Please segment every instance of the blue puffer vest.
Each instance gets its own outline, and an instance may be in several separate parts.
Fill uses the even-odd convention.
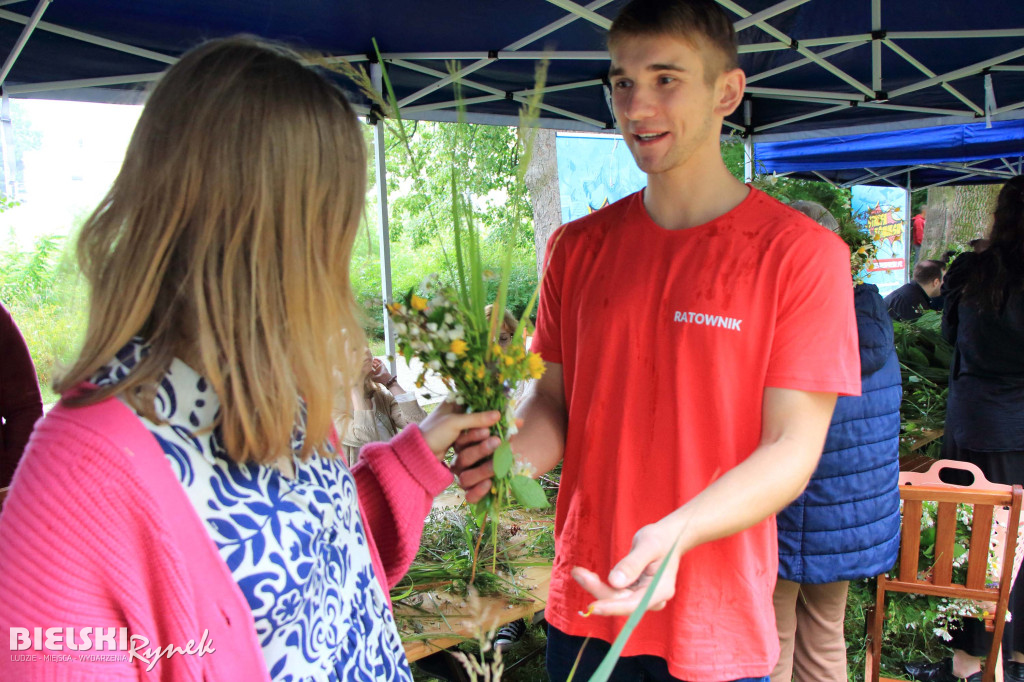
[[[899,538],[898,443],[900,426],[901,380],[890,318],[875,285],[859,285],[854,291],[862,371],[862,396],[838,398],[821,460],[805,492],[777,516],[780,578],[800,583],[817,584],[875,576],[891,568],[897,557]]]

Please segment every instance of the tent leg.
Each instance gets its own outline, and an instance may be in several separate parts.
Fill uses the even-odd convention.
[[[752,182],[754,175],[754,141],[751,124],[752,118],[752,101],[748,99],[743,101],[743,110],[744,122],[747,132],[744,138],[744,182],[748,183]]]
[[[373,142],[377,181],[377,192],[379,212],[378,220],[379,234],[382,295],[384,308],[383,313],[383,321],[385,341],[390,373],[395,376],[397,368],[395,333],[386,306],[392,300],[392,278],[388,213],[387,179],[385,155],[384,122],[378,119],[374,125]],[[371,77],[376,88],[382,92],[382,77],[380,64],[371,64]]]
[[[9,95],[4,91],[0,97],[0,145],[2,149],[3,176],[4,180],[3,193],[7,200],[15,200],[16,185],[12,160],[13,156],[14,132],[10,110]]]
[[[908,170],[905,194],[904,231],[903,237],[905,256],[904,279],[904,285],[910,281],[912,272],[910,259],[912,248],[912,189],[911,174]]]

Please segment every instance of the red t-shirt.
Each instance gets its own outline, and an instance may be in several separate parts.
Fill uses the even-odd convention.
[[[753,188],[741,205],[710,223],[684,230],[665,230],[653,222],[643,206],[642,191],[559,229],[551,238],[533,349],[550,362],[563,364],[568,423],[563,470],[556,514],[556,554],[546,618],[559,629],[574,635],[613,641],[626,619],[578,616],[592,599],[569,575],[576,564],[605,576],[629,550],[636,530],[669,514],[752,453],[760,441],[763,390],[766,386],[857,395],[860,391],[860,370],[848,249],[837,236]],[[772,598],[777,572],[775,522],[772,516],[744,532],[695,548],[681,560],[675,596],[664,611],[646,613],[623,653],[664,657],[673,676],[697,682],[769,675],[779,655]]]
[[[920,214],[917,215],[912,218],[912,243],[916,245],[922,244],[925,224],[925,217]]]

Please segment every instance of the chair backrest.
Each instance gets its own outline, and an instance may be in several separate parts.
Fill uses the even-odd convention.
[[[936,460],[926,471],[900,472],[900,496],[903,504],[898,572],[893,576],[885,574],[878,577],[875,612],[870,622],[866,677],[867,682],[879,682],[879,672],[881,639],[885,592],[903,592],[996,603],[992,613],[993,640],[988,661],[996,662],[1002,635],[1011,584],[1016,571],[1015,560],[1023,490],[1021,485],[994,484],[987,481],[980,470],[973,464],[948,460]],[[967,552],[967,569],[962,582],[954,582],[954,561],[958,557],[956,531],[960,505],[966,505],[971,530]],[[924,503],[935,503],[934,552],[929,561],[921,562],[922,519]],[[970,472],[975,480],[969,486],[942,482],[939,473],[950,468]],[[993,682],[996,665],[986,665],[983,682]],[[990,549],[995,560],[990,563]]]
[[[903,502],[899,572],[895,578],[885,577],[886,589],[892,591],[906,591],[945,597],[997,601],[1004,574],[1012,580],[1022,493],[1022,487],[990,483],[976,466],[969,463],[938,459],[929,470],[922,472],[904,472],[900,474],[900,495]],[[959,505],[967,505],[970,511],[971,536],[969,540],[966,579],[961,583],[953,583],[953,568],[956,555],[956,526]],[[924,502],[936,502],[935,537],[933,563],[929,566],[919,566],[922,529],[921,524]],[[951,469],[969,472],[975,480],[969,486],[944,483],[939,476],[942,471]],[[995,542],[993,549],[995,570],[990,576],[989,548],[994,535]]]

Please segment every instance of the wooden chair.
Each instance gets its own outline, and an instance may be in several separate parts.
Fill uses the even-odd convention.
[[[998,668],[999,652],[1012,580],[1022,499],[1023,487],[989,483],[973,464],[948,460],[936,460],[929,470],[919,473],[900,473],[900,495],[903,505],[898,575],[891,577],[887,574],[878,576],[875,607],[867,620],[868,635],[865,674],[865,682],[897,682],[891,678],[880,677],[881,639],[885,614],[885,596],[887,592],[903,592],[952,598],[972,599],[992,605],[986,609],[992,615],[985,625],[994,635],[984,670],[983,682],[993,682]],[[958,504],[970,505],[972,518],[967,571],[965,584],[952,583],[957,511]],[[922,504],[926,501],[937,502],[934,561],[931,566],[919,566],[921,534]],[[968,486],[948,484],[940,481],[939,472],[944,469],[961,469],[974,474],[974,483]],[[998,575],[987,577],[990,541],[998,561]],[[999,520],[994,534],[992,528],[994,518]]]
[[[2,511],[3,504],[9,491],[9,487],[0,487],[0,511]]]

